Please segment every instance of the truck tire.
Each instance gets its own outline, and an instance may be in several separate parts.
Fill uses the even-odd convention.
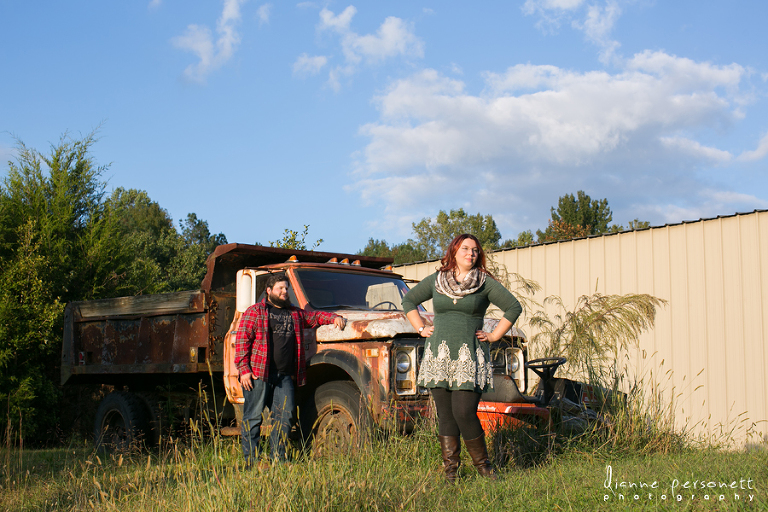
[[[320,385],[314,393],[314,403],[310,408],[307,420],[311,420],[310,429],[312,436],[312,451],[315,456],[322,456],[340,452],[343,453],[358,446],[363,440],[370,426],[368,410],[361,402],[361,395],[354,383],[347,381],[333,381]]]
[[[167,439],[171,432],[171,425],[169,416],[166,410],[167,406],[161,397],[153,394],[142,393],[137,395],[144,405],[147,416],[147,424],[146,435],[144,441],[148,447],[155,447],[161,445],[164,438]]]
[[[126,451],[132,449],[140,448],[144,442],[148,438],[149,428],[148,412],[145,405],[141,399],[135,395],[128,392],[113,392],[106,396],[102,401],[97,411],[95,419],[94,434],[95,445],[97,450],[117,451]]]

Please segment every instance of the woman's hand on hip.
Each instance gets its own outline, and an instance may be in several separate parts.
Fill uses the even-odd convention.
[[[484,331],[480,330],[476,330],[476,336],[479,341],[484,342],[494,342],[499,340],[495,338],[494,339],[493,333],[488,333]]]
[[[423,330],[421,331],[420,336],[427,338],[431,336],[434,330],[434,326],[425,326]]]

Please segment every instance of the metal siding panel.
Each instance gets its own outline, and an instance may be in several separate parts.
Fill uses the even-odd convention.
[[[760,306],[759,325],[761,332],[761,338],[760,342],[763,352],[763,363],[762,374],[765,381],[768,370],[768,212],[762,212],[757,215],[758,248],[758,261],[756,270],[759,274],[760,285]],[[764,385],[763,389],[766,394],[765,403],[766,412],[764,416],[756,419],[757,421],[761,421],[762,431],[764,442],[768,442],[768,385]]]
[[[589,286],[585,294],[591,294],[597,291],[605,294],[606,272],[605,247],[605,237],[590,240],[590,262],[589,273],[590,277]]]
[[[621,258],[620,273],[620,293],[624,294],[629,293],[637,293],[639,290],[637,279],[638,265],[638,250],[636,240],[634,233],[625,233],[616,236],[619,246],[619,250]]]
[[[589,243],[585,240],[572,243],[567,243],[557,244],[558,250],[558,266],[559,294],[565,303],[573,307],[577,302],[577,295],[575,290],[574,275],[575,271],[574,252],[575,246],[582,242]]]
[[[735,422],[746,412],[744,376],[745,372],[745,351],[742,280],[740,230],[738,217],[724,218],[718,223],[721,228],[721,257],[720,268],[721,304],[711,303],[709,310],[714,320],[711,333],[712,354],[719,353],[723,354],[718,363],[723,372],[722,376],[727,414],[726,419],[728,430],[736,426]],[[718,295],[713,290],[712,297],[717,299]]]
[[[701,249],[689,250],[692,242],[696,243],[696,232],[690,233],[688,224],[678,226],[670,227],[669,232],[672,287],[670,298],[670,307],[673,325],[672,338],[669,342],[670,350],[670,358],[663,370],[671,372],[667,392],[675,394],[674,398],[683,409],[683,422],[690,418],[695,422],[702,417],[706,417],[706,410],[702,410],[698,404],[692,405],[690,396],[678,396],[685,383],[683,377],[691,374],[691,367],[697,367],[695,374],[704,366],[702,361],[707,361],[703,343],[704,339],[700,323],[695,318],[703,318],[703,314],[696,314],[692,312],[699,297],[692,281],[701,282],[700,276],[696,279],[691,278],[700,271],[701,263],[693,253],[699,253]],[[702,349],[695,351],[691,350],[693,342],[702,343]],[[692,351],[697,354],[695,361],[691,361]]]
[[[635,231],[624,236],[631,236],[633,240],[634,252],[629,254],[624,254],[629,258],[634,257],[635,285],[634,289],[630,288],[631,293],[646,293],[656,297],[653,278],[655,268],[654,245],[653,241],[654,235],[654,230],[646,230],[642,231]],[[640,336],[639,343],[639,349],[632,360],[634,367],[634,371],[638,378],[645,378],[654,363],[657,343],[657,335],[659,328],[659,321],[667,312],[663,310],[658,310],[656,316],[656,328],[647,331]]]
[[[671,300],[672,295],[670,235],[669,228],[650,230],[653,248],[653,274],[652,278],[654,296],[664,299],[668,302],[667,306],[658,312],[654,332],[654,340],[651,352],[652,356],[650,363],[653,363],[653,367],[657,367],[666,354],[671,352],[671,340],[673,340],[673,329],[674,325],[672,313]]]
[[[761,259],[760,235],[761,217],[756,216],[743,216],[739,218],[741,273],[740,277],[742,295],[736,300],[740,300],[742,312],[744,351],[743,376],[748,421],[746,426],[768,434],[768,428],[764,421],[761,425],[754,422],[768,417],[768,386],[766,358],[766,338],[763,334],[763,323],[762,312],[765,274],[760,267]]]
[[[705,352],[701,349],[692,353],[692,368],[694,376],[701,368],[707,368],[706,392],[710,406],[710,411],[728,409],[728,383],[726,369],[730,353],[723,351],[723,344],[725,327],[723,319],[725,295],[723,285],[723,253],[724,247],[722,222],[716,221],[708,223],[700,223],[701,243],[700,257],[703,262],[703,283],[696,293],[697,300],[703,301],[703,317],[699,317],[699,323],[704,326],[704,334]],[[719,429],[718,424],[727,423],[727,413],[726,416],[712,421],[711,432]],[[706,359],[699,362],[698,353],[705,353]],[[692,276],[692,285],[696,287],[696,276]]]
[[[574,275],[574,294],[575,298],[588,293],[588,291],[594,289],[595,284],[591,276],[591,255],[593,251],[593,240],[586,240],[579,243],[575,244],[573,266],[572,270]]]
[[[604,237],[605,257],[605,264],[606,268],[605,273],[605,294],[621,294],[621,248],[618,236]]]
[[[560,243],[553,244],[544,246],[544,269],[545,281],[544,290],[546,295],[560,295],[560,277],[559,254],[559,249]]]

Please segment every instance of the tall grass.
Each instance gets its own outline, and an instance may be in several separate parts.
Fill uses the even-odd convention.
[[[768,450],[739,454],[698,449],[676,453],[640,455],[597,448],[592,444],[576,441],[567,444],[545,432],[543,440],[530,431],[508,431],[489,436],[492,457],[502,464],[497,482],[478,477],[465,454],[458,484],[447,485],[442,474],[439,449],[432,426],[421,426],[411,435],[370,436],[368,442],[353,453],[316,459],[299,450],[293,462],[273,465],[264,470],[244,470],[238,439],[216,437],[197,444],[170,439],[163,450],[99,455],[83,446],[56,450],[24,451],[4,448],[17,463],[10,467],[4,464],[0,478],[0,510],[118,510],[145,511],[262,510],[279,511],[436,510],[616,510],[617,502],[603,503],[606,465],[610,463],[617,478],[637,480],[661,479],[668,486],[674,478],[752,479],[756,486],[750,510],[768,506],[765,486],[768,482]],[[725,507],[720,503],[716,510],[736,510],[746,507],[730,498]],[[631,510],[658,510],[659,498],[649,504],[633,505]],[[704,510],[703,501],[690,504],[681,510]],[[503,449],[518,450],[517,456],[504,459]]]

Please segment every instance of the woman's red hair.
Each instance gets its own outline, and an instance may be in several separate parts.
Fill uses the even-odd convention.
[[[478,268],[486,274],[492,277],[494,276],[486,269],[486,256],[481,244],[475,235],[465,233],[457,236],[451,241],[446,250],[446,254],[442,259],[439,271],[451,271],[455,270],[457,266],[456,257],[456,253],[464,240],[469,239],[473,240],[476,244],[478,248],[478,258],[473,268]]]

